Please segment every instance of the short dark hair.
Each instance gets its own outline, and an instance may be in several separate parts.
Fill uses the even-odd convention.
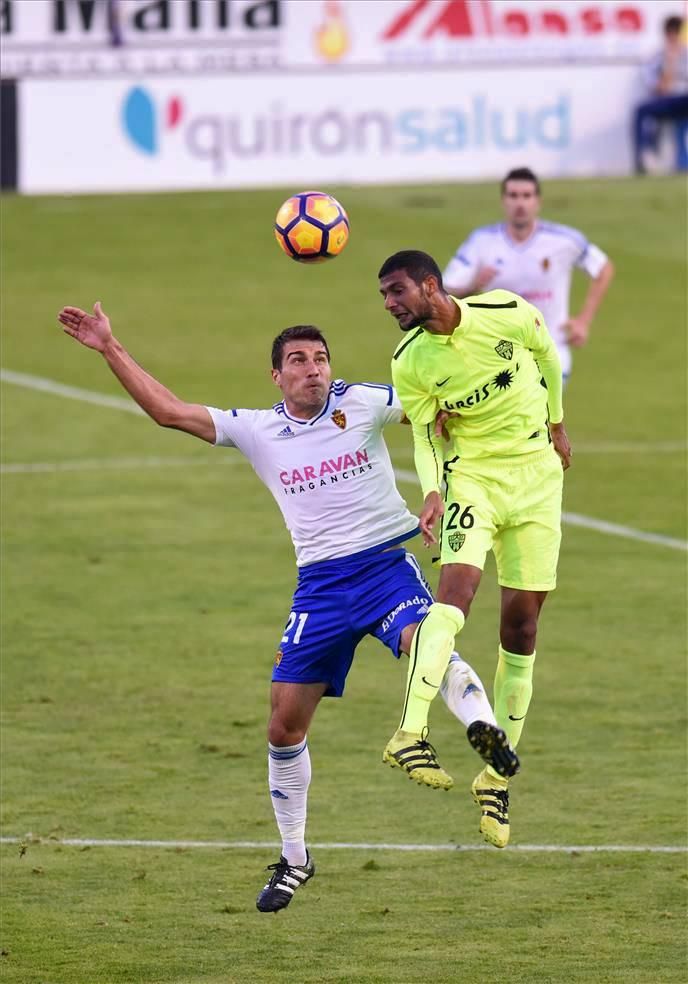
[[[512,180],[527,181],[532,182],[535,186],[537,195],[540,195],[540,184],[538,179],[534,172],[529,167],[521,167],[510,170],[501,182],[501,194],[505,193],[507,182]]]
[[[683,27],[683,18],[677,15],[673,15],[666,18],[663,24],[663,32],[665,36],[672,34],[679,34]]]
[[[419,284],[429,276],[433,276],[437,279],[439,288],[443,289],[442,273],[436,261],[428,254],[419,250],[403,250],[395,253],[384,262],[378,273],[378,278],[384,277],[395,271],[404,270],[415,283]]]
[[[282,366],[284,346],[290,341],[305,340],[318,342],[322,344],[327,354],[328,361],[330,361],[330,354],[326,339],[321,331],[316,326],[310,325],[297,325],[284,329],[274,340],[272,346],[272,369],[281,370]]]

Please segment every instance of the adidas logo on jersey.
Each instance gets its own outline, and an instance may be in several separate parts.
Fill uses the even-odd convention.
[[[295,433],[288,424],[287,426],[278,433],[277,437],[294,437]]]

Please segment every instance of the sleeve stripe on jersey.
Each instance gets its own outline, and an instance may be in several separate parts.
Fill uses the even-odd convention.
[[[538,227],[543,231],[555,236],[567,238],[577,244],[581,249],[587,248],[588,242],[587,238],[581,231],[569,226],[565,226],[560,224],[541,221]]]
[[[419,328],[411,337],[407,339],[395,353],[393,357],[394,360],[397,360],[405,349],[416,339],[422,334],[424,330],[423,328]]]
[[[237,417],[238,415],[236,408],[231,410],[233,418],[234,417]]]
[[[513,308],[517,307],[517,300],[513,300],[505,303],[475,303],[467,302],[467,306],[474,308],[497,309]]]
[[[440,485],[443,477],[443,466],[441,467],[437,457],[436,451],[433,442],[430,428],[432,424],[428,423],[427,426],[427,435],[428,441],[432,449],[435,462],[437,482]]]
[[[381,389],[387,391],[388,395],[388,401],[387,406],[391,405],[393,397],[392,392],[392,388],[387,384],[381,384],[365,382],[345,383],[336,380],[330,387],[336,396],[341,396],[354,386],[360,386],[370,388]]]
[[[347,384],[346,389],[356,386],[364,386],[362,387],[381,389],[387,391],[388,395],[387,406],[392,406],[393,394],[392,387],[388,384],[380,384],[364,382],[355,383]]]

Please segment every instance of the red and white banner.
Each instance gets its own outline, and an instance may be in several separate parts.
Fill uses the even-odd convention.
[[[663,18],[681,12],[682,0],[292,0],[286,7],[285,59],[290,65],[391,66],[427,67],[476,63],[592,61],[610,59],[643,60],[661,47]]]
[[[456,65],[586,62],[614,59],[640,61],[660,48],[662,20],[684,8],[683,0],[0,0],[0,65],[3,77],[24,78],[130,77],[157,74],[186,76],[310,68],[437,67]]]

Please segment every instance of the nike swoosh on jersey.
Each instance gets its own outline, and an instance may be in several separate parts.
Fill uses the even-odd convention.
[[[451,376],[443,380],[436,383],[437,386],[439,387],[443,386],[448,382],[451,377]]]

